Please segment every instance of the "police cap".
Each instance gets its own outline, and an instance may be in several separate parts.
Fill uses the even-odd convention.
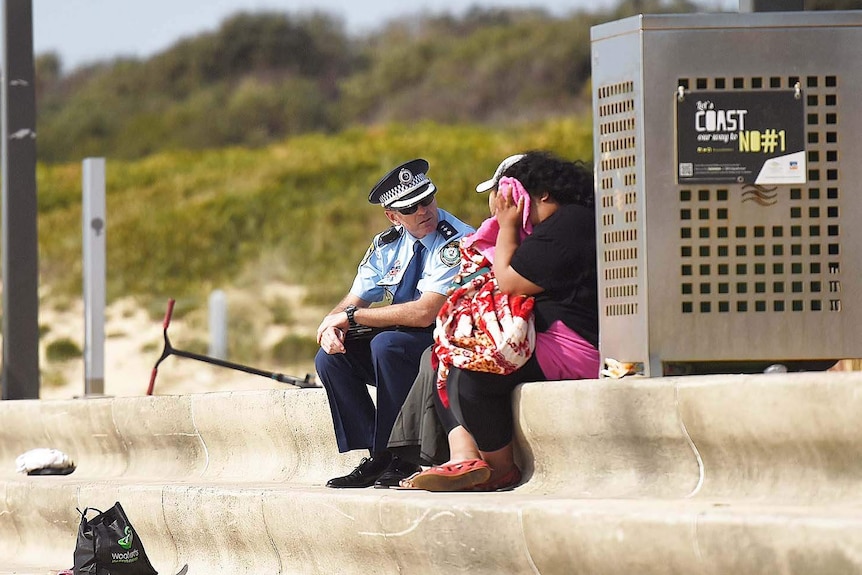
[[[389,209],[397,209],[409,207],[435,192],[436,188],[426,174],[430,165],[423,159],[414,159],[398,166],[385,175],[372,189],[369,195],[369,202],[373,204],[380,204]]]

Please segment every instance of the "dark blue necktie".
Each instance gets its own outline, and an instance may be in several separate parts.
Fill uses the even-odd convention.
[[[414,253],[403,275],[400,283],[397,288],[393,299],[393,303],[403,303],[413,301],[418,298],[417,288],[418,282],[422,275],[423,267],[422,263],[424,251],[424,247],[420,241],[416,241],[414,245]]]

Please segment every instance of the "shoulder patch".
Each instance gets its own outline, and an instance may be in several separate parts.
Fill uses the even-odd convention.
[[[449,239],[457,234],[457,230],[450,224],[444,220],[440,220],[437,226],[437,230],[445,239]]]
[[[392,226],[387,230],[378,235],[377,241],[376,243],[378,247],[381,247],[397,240],[402,234],[403,230],[396,226]]]
[[[362,266],[364,265],[369,261],[370,257],[373,252],[375,248],[374,242],[372,242],[369,246],[365,254],[361,260],[359,265]]]
[[[439,251],[441,262],[448,267],[452,267],[459,264],[460,260],[460,253],[459,240],[453,240],[448,243]]]

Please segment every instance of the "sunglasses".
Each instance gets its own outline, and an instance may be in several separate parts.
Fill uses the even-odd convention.
[[[417,211],[420,206],[425,207],[429,206],[434,200],[436,194],[432,193],[421,200],[417,203],[411,206],[403,208],[397,208],[396,210],[402,215],[411,215],[417,212]]]

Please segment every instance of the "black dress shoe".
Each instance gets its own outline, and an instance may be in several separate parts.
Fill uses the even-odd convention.
[[[348,475],[331,479],[327,482],[326,486],[333,488],[363,488],[371,486],[387,469],[392,460],[392,457],[380,456],[368,458],[363,458],[358,466]]]
[[[374,488],[381,488],[398,487],[401,480],[406,478],[421,470],[421,467],[400,458],[394,457],[390,465],[379,477],[374,483]]]

